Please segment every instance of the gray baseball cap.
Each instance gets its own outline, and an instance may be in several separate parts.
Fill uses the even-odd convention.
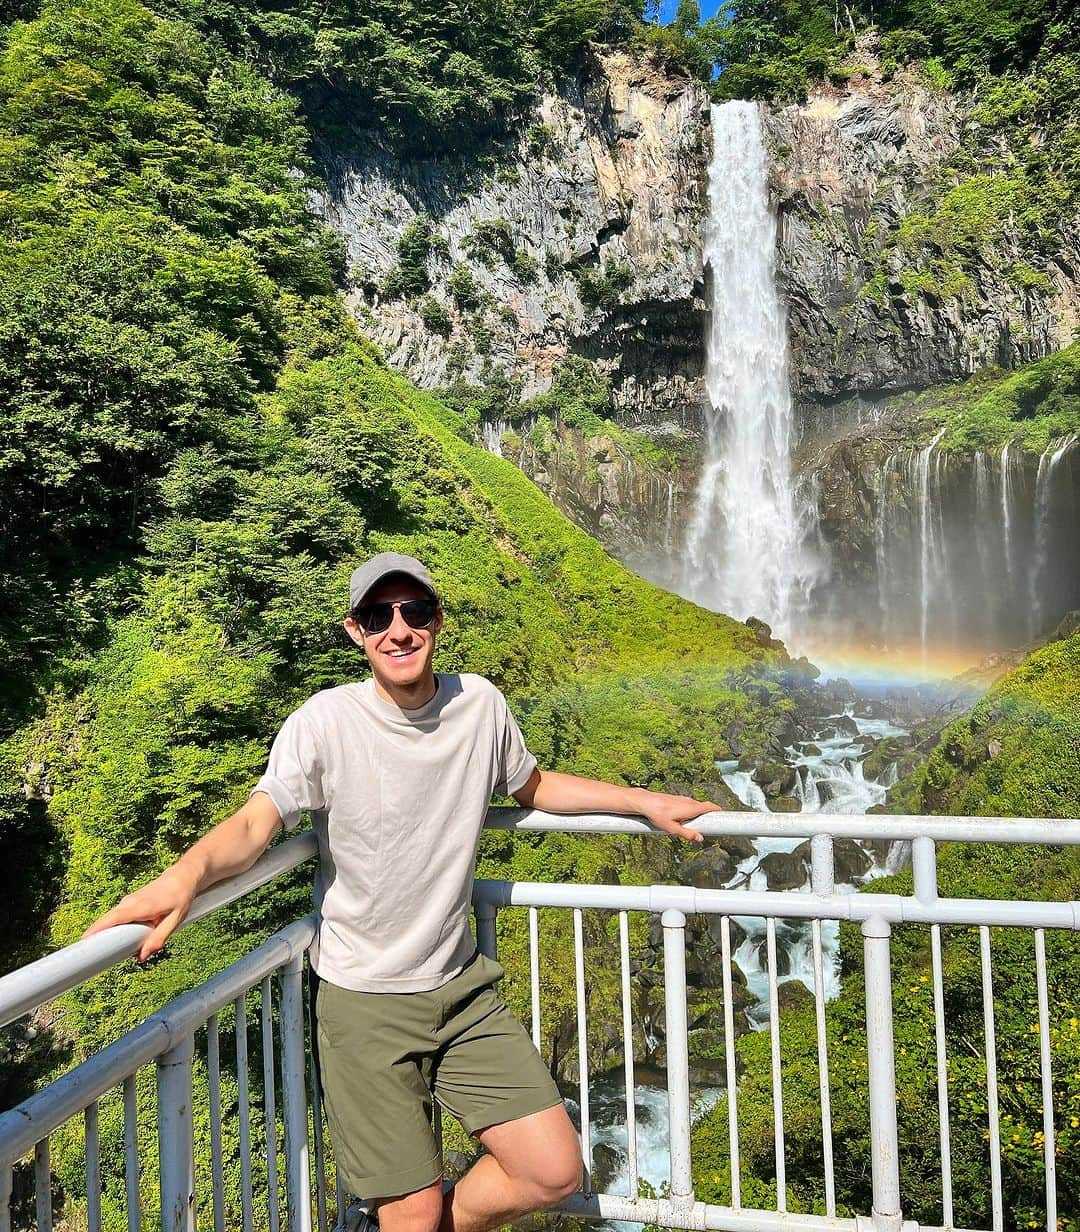
[[[363,603],[366,596],[380,581],[391,575],[403,575],[413,579],[430,592],[433,597],[438,598],[434,583],[427,569],[418,559],[398,553],[388,552],[377,555],[360,566],[352,573],[350,581],[350,611],[354,610]]]

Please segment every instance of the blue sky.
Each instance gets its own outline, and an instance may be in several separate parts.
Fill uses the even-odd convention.
[[[677,6],[678,0],[661,0],[661,23],[669,23],[674,17]],[[699,0],[703,19],[714,15],[719,6],[720,0]]]

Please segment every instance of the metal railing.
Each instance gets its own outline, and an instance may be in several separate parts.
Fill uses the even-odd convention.
[[[789,1229],[825,1232],[898,1232],[905,1224],[898,1133],[890,943],[896,925],[927,926],[930,940],[943,1229],[954,1228],[942,927],[975,927],[979,937],[992,1232],[1005,1229],[991,928],[1017,928],[1033,932],[1039,1045],[1046,1228],[1057,1228],[1055,1122],[1045,930],[1080,930],[1080,904],[939,897],[935,849],[938,841],[1080,845],[1080,824],[1074,821],[728,813],[695,823],[706,836],[810,839],[810,885],[799,891],[477,881],[474,898],[479,949],[496,957],[496,916],[501,910],[527,910],[532,1037],[541,1046],[540,910],[572,912],[579,1113],[585,1173],[584,1191],[558,1209],[582,1217],[741,1232]],[[235,1207],[244,1232],[265,1225],[272,1232],[320,1232],[343,1225],[346,1203],[340,1179],[330,1186],[318,1080],[306,1040],[302,957],[317,924],[311,915],[296,922],[0,1117],[0,1232],[11,1232],[12,1169],[32,1154],[36,1227],[52,1229],[51,1137],[81,1117],[85,1158],[87,1227],[93,1232],[103,1227],[100,1110],[108,1098],[122,1106],[123,1220],[130,1232],[144,1227],[146,1157],[139,1154],[137,1081],[144,1066],[154,1065],[159,1209],[149,1220],[172,1232],[196,1228],[194,1091],[197,1053],[205,1069],[210,1201],[215,1232],[223,1232]],[[872,1208],[864,1213],[837,1215],[822,926],[840,920],[858,923],[862,931]],[[791,920],[810,927],[825,1200],[822,1215],[789,1211],[776,928]],[[692,1109],[687,1024],[686,926],[691,915],[719,918],[730,1201],[720,1206],[695,1196],[691,1132]],[[748,917],[764,919],[775,1174],[775,1210],[743,1205],[731,922]],[[586,910],[617,915],[627,1150],[627,1193],[594,1193],[586,957],[583,921]],[[670,1182],[660,1196],[639,1194],[630,932],[635,913],[659,914],[662,932]],[[0,1026],[133,955],[149,929],[129,924],[89,938],[0,979]],[[836,886],[833,843],[835,838],[911,843],[913,894],[861,893]],[[251,870],[199,897],[189,923],[316,855],[315,837],[306,835],[278,846]],[[489,828],[620,834],[652,833],[644,822],[609,816],[558,817],[516,809],[492,809]],[[246,997],[259,989],[262,1121],[253,1123]],[[236,1090],[222,1108],[222,1014],[236,1018],[231,1061]],[[242,1170],[238,1198],[227,1198],[223,1159],[226,1112]],[[280,989],[275,1040],[274,982]],[[277,1091],[282,1101],[280,1140]]]

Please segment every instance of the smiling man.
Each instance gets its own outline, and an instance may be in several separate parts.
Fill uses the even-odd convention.
[[[605,812],[636,814],[681,839],[701,840],[686,824],[717,805],[538,769],[501,692],[482,676],[434,673],[433,656],[444,613],[428,569],[412,557],[385,552],[352,574],[346,632],[368,657],[372,678],[319,692],[288,717],[272,746],[266,771],[243,808],[204,837],[155,881],[121,901],[87,932],[134,920],[153,924],[139,957],[154,953],[184,918],[196,894],[252,865],[280,827],[293,828],[305,811],[311,814],[321,853],[314,895],[320,924],[310,959],[318,978],[317,1021],[325,1100],[336,1158],[350,1192],[375,1202],[383,1232],[481,1232],[561,1201],[579,1187],[583,1170],[579,1141],[552,1080],[525,1031],[493,991],[503,969],[476,950],[468,916],[480,834],[492,794],[512,795],[519,804],[558,813]],[[483,1144],[486,1153],[446,1195],[432,1125],[433,1095]]]

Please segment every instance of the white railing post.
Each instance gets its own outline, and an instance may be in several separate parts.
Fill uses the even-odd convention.
[[[668,909],[663,912],[661,919],[664,941],[664,972],[670,1167],[671,1177],[671,1201],[678,1208],[693,1204],[693,1189],[691,1167],[690,1130],[689,1065],[688,1057],[685,947],[685,915],[681,910]]]
[[[481,900],[475,904],[477,948],[480,952],[493,960],[497,960],[496,916],[497,909],[495,905],[485,900]]]
[[[293,956],[281,971],[280,1027],[281,1031],[283,1107],[286,1166],[287,1218],[289,1232],[312,1232],[305,1053],[305,1011],[303,987],[303,951]]]
[[[194,1050],[194,1036],[189,1032],[157,1060],[157,1101],[160,1172],[161,1232],[196,1232],[195,1210],[192,1100],[193,1096],[192,1073]]]
[[[935,902],[938,896],[936,849],[935,840],[927,836],[917,836],[912,842],[912,850],[911,854],[913,878],[913,888],[916,899],[922,903],[929,904]]]
[[[811,884],[812,892],[820,896],[827,897],[834,893],[835,882],[834,846],[832,837],[827,834],[817,833],[811,836]]]
[[[890,924],[880,917],[871,917],[862,924],[864,943],[865,985],[873,1205],[872,1216],[875,1232],[899,1232],[902,1224],[900,1197],[890,946]]]

